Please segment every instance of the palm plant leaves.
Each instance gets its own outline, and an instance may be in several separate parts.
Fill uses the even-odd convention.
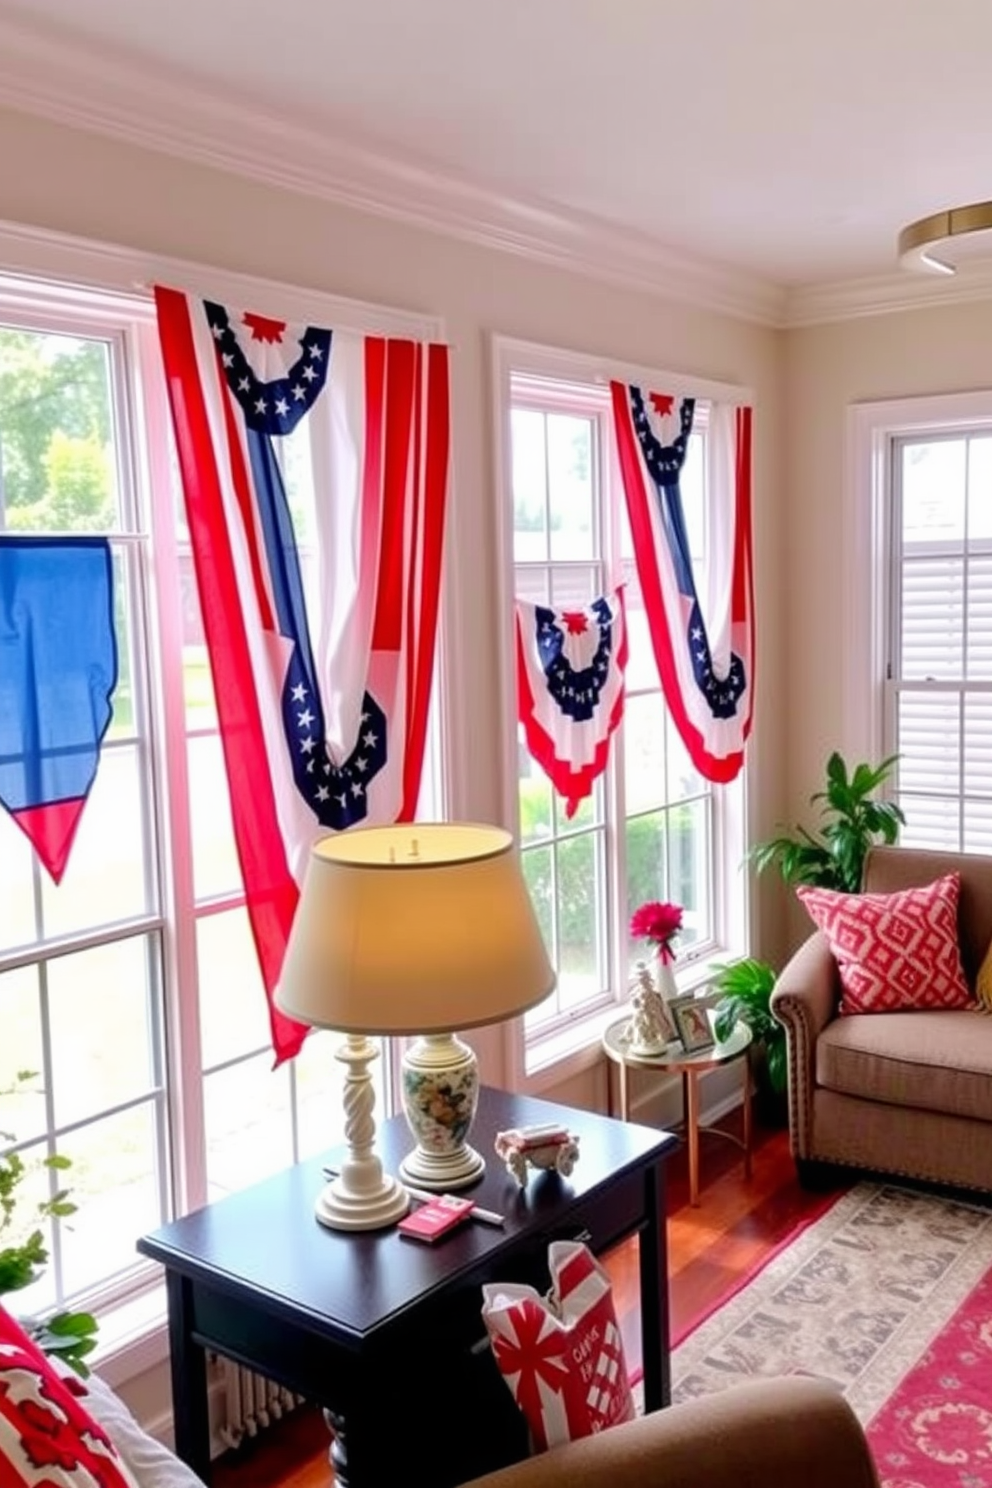
[[[714,1030],[718,1040],[728,1039],[738,1021],[750,1026],[755,1043],[763,1042],[766,1049],[769,1081],[774,1091],[784,1091],[786,1080],[785,1028],[771,1014],[770,1001],[777,974],[768,963],[751,958],[718,967],[713,987],[724,994],[717,1008]]]
[[[833,752],[826,766],[826,788],[811,795],[810,802],[820,807],[822,823],[816,832],[799,825],[791,832],[754,845],[747,857],[759,873],[775,864],[785,882],[792,884],[812,884],[854,893],[860,889],[864,859],[869,847],[876,843],[895,844],[905,816],[898,803],[872,798],[889,777],[899,756],[890,756],[874,767],[862,761],[849,773],[841,754]]]
[[[34,1341],[48,1354],[58,1356],[84,1378],[90,1373],[88,1367],[84,1362],[84,1357],[96,1348],[98,1324],[94,1316],[86,1312],[60,1313],[38,1324],[31,1330]]]

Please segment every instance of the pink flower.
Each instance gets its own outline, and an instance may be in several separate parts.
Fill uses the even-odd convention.
[[[663,964],[674,961],[672,942],[682,927],[683,909],[678,905],[653,901],[641,905],[632,915],[629,928],[631,936],[650,940],[658,946]]]

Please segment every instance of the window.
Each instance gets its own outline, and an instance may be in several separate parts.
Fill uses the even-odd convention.
[[[556,992],[526,1017],[527,1069],[535,1069],[568,1045],[569,1031],[626,997],[630,966],[645,954],[644,944],[630,941],[627,927],[632,910],[648,899],[669,899],[685,907],[677,968],[686,980],[696,965],[729,946],[743,947],[744,874],[726,872],[741,863],[741,784],[716,788],[701,776],[689,759],[664,703],[637,579],[623,493],[614,453],[608,386],[590,375],[574,380],[519,369],[507,344],[505,394],[509,405],[507,487],[511,512],[513,596],[556,606],[586,604],[624,582],[629,646],[624,721],[614,736],[609,766],[571,819],[517,730],[515,781],[523,868],[558,977]],[[681,484],[695,559],[706,562],[706,407],[700,403]]]
[[[892,434],[890,445],[890,550],[885,725],[886,752],[898,753],[898,798],[907,816],[901,840],[910,845],[989,853],[992,849],[992,427],[963,424],[953,427]]]
[[[171,442],[150,299],[0,278],[0,531],[104,533],[113,552],[120,679],[99,769],[63,880],[55,889],[7,813],[0,814],[0,1091],[8,1091],[20,1070],[36,1071],[34,1080],[0,1099],[0,1129],[13,1132],[39,1198],[67,1181],[79,1211],[69,1219],[46,1222],[50,1263],[38,1283],[17,1298],[26,1311],[84,1302],[101,1310],[158,1282],[158,1272],[134,1253],[135,1238],[147,1229],[342,1139],[344,1070],[334,1058],[335,1036],[313,1032],[296,1060],[273,1072],[265,999],[244,906],[208,666]],[[291,451],[286,464],[296,515],[304,521],[307,492],[295,486]],[[38,1161],[55,1150],[72,1160],[69,1174],[53,1173]],[[437,791],[437,758],[424,771]],[[400,332],[423,334],[400,320]]]

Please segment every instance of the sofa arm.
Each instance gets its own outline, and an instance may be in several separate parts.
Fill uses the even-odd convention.
[[[840,990],[838,967],[825,934],[817,931],[796,951],[778,977],[771,998],[771,1012],[785,1028],[787,1039],[790,1143],[794,1156],[800,1159],[812,1157],[812,1104],[815,1079],[815,1048],[817,1037],[837,1013]]]
[[[563,1446],[475,1481],[471,1488],[770,1488],[877,1488],[878,1481],[861,1427],[837,1388],[821,1379],[785,1378],[738,1386],[666,1409]]]

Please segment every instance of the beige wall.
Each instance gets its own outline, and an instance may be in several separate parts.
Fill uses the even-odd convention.
[[[825,760],[834,747],[844,748],[845,702],[838,587],[844,570],[841,515],[847,478],[847,410],[853,403],[975,390],[992,384],[992,302],[967,304],[875,316],[793,331],[785,337],[785,444],[784,533],[788,554],[782,612],[787,616],[785,697],[787,712],[785,787],[790,820],[809,820],[807,797],[821,785]],[[792,936],[805,932],[807,923],[800,911],[791,917]]]

